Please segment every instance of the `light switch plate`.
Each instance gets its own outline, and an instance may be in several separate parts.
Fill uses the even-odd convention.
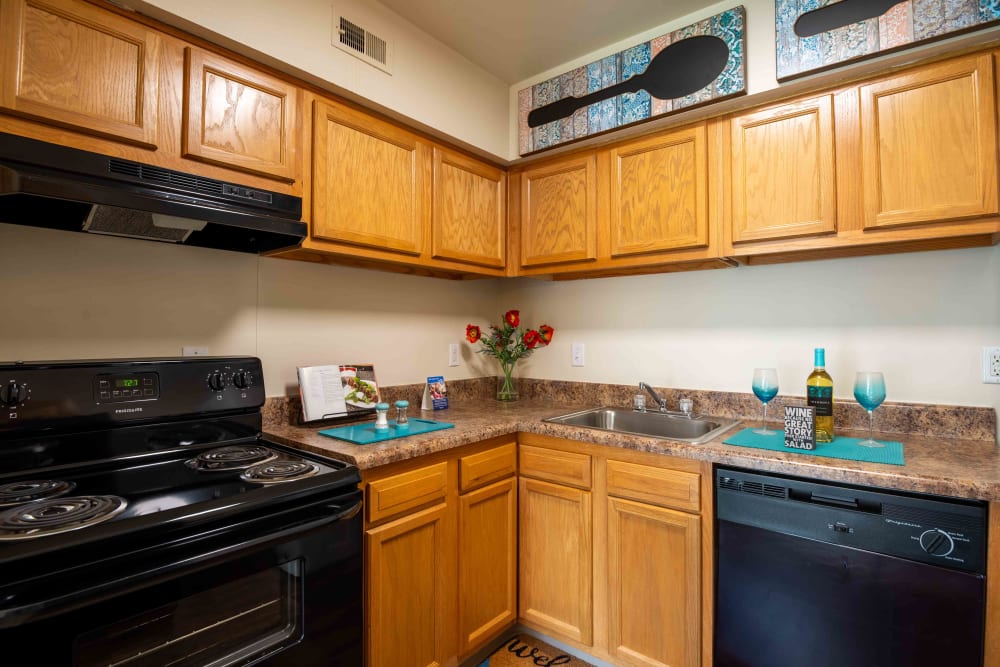
[[[459,366],[460,364],[459,347],[457,343],[449,344],[449,360],[448,365],[452,367]]]
[[[571,346],[571,365],[575,367],[583,367],[585,364],[585,347],[583,342],[574,342]]]

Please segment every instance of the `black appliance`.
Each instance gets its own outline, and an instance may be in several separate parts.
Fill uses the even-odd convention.
[[[762,667],[918,667],[924,665],[980,667],[983,661],[985,598],[986,513],[985,503],[855,487],[718,467],[715,474],[717,541],[715,664],[719,666]]]
[[[270,251],[299,245],[308,231],[301,219],[302,199],[296,197],[67,147],[0,132],[0,222],[134,238],[251,253]]]
[[[203,358],[0,364],[0,642],[39,665],[217,666],[246,665],[359,667],[362,663],[362,531],[360,475],[354,466],[285,448],[261,438],[264,387],[258,358]]]

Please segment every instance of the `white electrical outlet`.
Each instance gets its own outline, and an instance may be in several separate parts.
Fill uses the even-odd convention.
[[[193,356],[207,356],[209,352],[208,347],[190,346],[182,346],[182,356],[186,357]]]
[[[1000,384],[1000,347],[983,347],[983,383]]]
[[[571,365],[575,367],[583,367],[585,364],[585,347],[583,342],[576,342],[571,344]]]
[[[453,344],[449,344],[449,360],[448,365],[452,367],[460,366],[459,345],[455,343],[451,343]]]

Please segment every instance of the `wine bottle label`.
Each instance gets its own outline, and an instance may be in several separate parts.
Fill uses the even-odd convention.
[[[816,408],[816,417],[833,416],[833,391],[832,387],[807,386],[807,405],[811,406]]]

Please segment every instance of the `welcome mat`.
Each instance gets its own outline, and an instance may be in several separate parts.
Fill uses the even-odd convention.
[[[532,636],[524,634],[519,634],[505,640],[501,646],[484,661],[476,667],[553,667],[557,666],[574,667],[593,667],[592,663],[585,662],[563,652],[555,647]]]

